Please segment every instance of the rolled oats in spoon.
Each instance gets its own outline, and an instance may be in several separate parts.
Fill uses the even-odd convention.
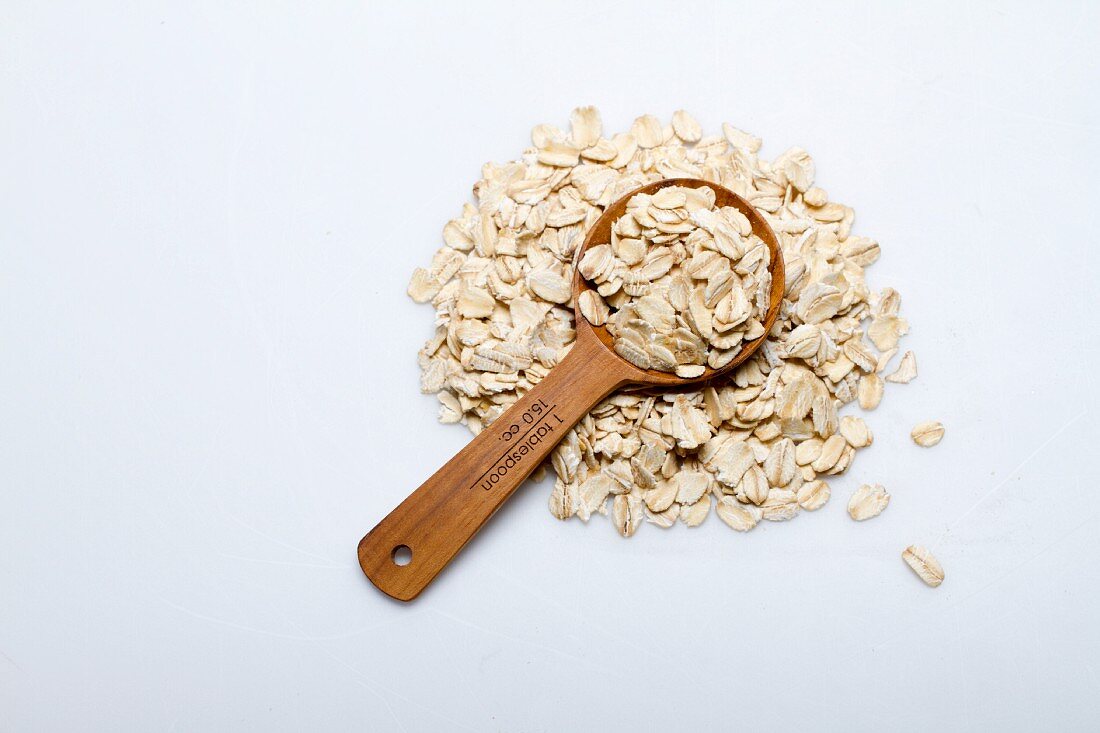
[[[613,223],[610,243],[588,248],[581,259],[578,270],[597,290],[581,297],[581,314],[594,325],[607,325],[617,353],[640,368],[672,372],[684,378],[698,377],[708,367],[721,369],[740,353],[743,343],[764,335],[762,320],[767,309],[770,280],[767,245],[753,233],[750,221],[734,207],[716,207],[713,189],[672,186],[653,195],[639,194],[629,200],[626,213]]]

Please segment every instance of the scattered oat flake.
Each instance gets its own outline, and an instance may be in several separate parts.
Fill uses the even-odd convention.
[[[937,445],[943,438],[945,431],[944,425],[937,421],[929,421],[920,423],[913,428],[911,432],[911,437],[915,443],[923,447],[931,447]]]
[[[848,502],[848,512],[853,520],[862,521],[875,517],[882,513],[889,504],[890,496],[882,485],[865,485],[855,491]]]
[[[878,373],[871,372],[863,374],[860,378],[857,394],[859,405],[864,410],[874,410],[880,403],[884,393],[884,382]]]
[[[675,133],[682,141],[692,143],[697,142],[702,136],[702,129],[699,123],[690,114],[683,110],[677,110],[672,117],[672,126]]]
[[[751,504],[746,505],[729,496],[723,496],[717,501],[716,513],[723,522],[736,531],[746,532],[752,529],[761,519],[763,514],[761,509]]]
[[[814,480],[805,483],[799,488],[796,497],[799,504],[802,508],[808,511],[814,511],[822,507],[829,499],[831,495],[830,488],[826,482],[821,480]]]
[[[680,518],[688,527],[695,527],[700,525],[708,516],[711,504],[711,499],[710,495],[704,495],[701,499],[693,504],[687,505],[681,505]]]
[[[840,419],[840,425],[839,429],[841,434],[850,446],[854,448],[861,448],[869,446],[873,443],[873,435],[863,419],[856,416],[845,416]]]
[[[602,130],[601,116],[597,108],[590,106],[576,108],[570,116],[572,143],[582,150],[597,144],[600,138]]]
[[[917,369],[915,356],[912,351],[906,351],[900,361],[896,370],[885,378],[887,382],[903,383],[907,383],[913,380],[917,375]]]
[[[786,521],[795,517],[799,512],[801,507],[797,501],[796,494],[791,490],[772,488],[766,500],[761,506],[763,519],[770,521]]]
[[[638,146],[645,149],[658,147],[663,140],[663,128],[659,119],[651,115],[644,115],[637,118],[634,122],[630,131],[636,141]]]
[[[761,139],[743,131],[733,126],[728,123],[724,123],[722,127],[724,135],[730,144],[747,152],[754,154],[759,151],[762,144]]]
[[[626,495],[616,495],[613,502],[612,519],[616,528],[623,537],[629,537],[633,535],[642,522],[644,517],[642,500],[637,497]]]
[[[930,551],[919,545],[912,545],[902,552],[902,558],[917,575],[930,587],[937,587],[943,582],[945,575],[943,568]]]

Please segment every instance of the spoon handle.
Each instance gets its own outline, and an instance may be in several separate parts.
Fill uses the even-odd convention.
[[[602,399],[627,381],[624,363],[585,328],[566,357],[548,375],[409,496],[362,539],[358,548],[359,561],[366,575],[384,593],[402,601],[412,600],[431,582],[547,456],[572,427]],[[411,559],[404,565],[396,564],[411,551]]]

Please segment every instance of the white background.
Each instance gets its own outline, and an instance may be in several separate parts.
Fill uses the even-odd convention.
[[[82,4],[4,3],[0,23],[0,730],[241,730],[500,731],[744,729],[897,730],[1095,730],[1100,712],[1096,389],[1098,104],[1100,11],[1091,3],[596,3],[457,3],[431,10],[411,4],[140,3],[93,11]],[[365,580],[354,557],[358,538],[469,439],[463,428],[437,425],[435,397],[419,395],[415,353],[431,330],[432,311],[404,297],[409,272],[428,261],[486,161],[516,157],[536,122],[564,124],[576,104],[598,104],[608,133],[626,129],[636,115],[690,109],[712,133],[726,120],[764,137],[767,157],[799,144],[816,158],[819,185],[857,210],[856,232],[879,239],[884,252],[868,279],[900,290],[921,374],[910,386],[893,385],[869,422],[876,434],[820,512],[736,535],[712,516],[699,530],[644,528],[627,542],[603,519],[557,523],[545,509],[550,484],[525,486],[428,592],[410,606],[388,600]],[[859,525],[845,515],[846,498],[862,482],[883,482],[894,496],[883,516]],[[911,542],[933,547],[948,575],[940,589],[925,588],[898,557]],[[931,451],[912,445],[908,430],[927,418],[945,422],[947,438]]]

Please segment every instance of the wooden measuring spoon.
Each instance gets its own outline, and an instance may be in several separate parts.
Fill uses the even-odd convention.
[[[610,393],[624,385],[681,386],[709,380],[729,372],[750,357],[767,336],[777,317],[785,287],[782,253],[777,238],[762,216],[746,201],[722,186],[698,179],[666,179],[636,189],[609,206],[593,226],[575,257],[576,262],[590,245],[610,242],[612,224],[626,211],[628,199],[639,193],[652,194],[667,186],[710,187],[716,192],[716,207],[734,206],[749,219],[754,234],[766,243],[770,252],[769,268],[772,278],[768,310],[763,323],[765,335],[744,345],[741,352],[721,370],[707,369],[701,376],[687,380],[666,372],[639,369],[613,352],[613,338],[605,327],[592,327],[575,306],[576,341],[566,357],[550,373],[477,436],[369,532],[359,543],[358,556],[364,573],[383,593],[405,602],[413,599],[430,583],[548,455],[574,424]],[[574,272],[573,299],[590,286],[579,272]]]

